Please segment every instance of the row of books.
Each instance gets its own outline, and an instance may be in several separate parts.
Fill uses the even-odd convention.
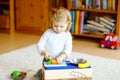
[[[70,29],[70,32],[77,34],[88,33],[99,33],[105,35],[103,34],[108,34],[112,32],[114,32],[115,28],[115,24],[116,20],[110,16],[101,16],[97,17],[99,16],[94,17],[98,19],[96,20],[89,20],[85,18],[85,15],[88,14],[84,11],[77,11],[71,10],[72,21],[72,25]]]
[[[114,10],[115,12],[117,5],[116,7],[117,1],[115,0],[71,0],[72,6],[72,7],[79,8],[87,8],[100,9],[110,10]]]
[[[72,22],[71,29],[70,27],[70,32],[74,32],[76,34],[81,34],[83,29],[84,21],[84,17],[85,11],[77,11],[71,10]]]

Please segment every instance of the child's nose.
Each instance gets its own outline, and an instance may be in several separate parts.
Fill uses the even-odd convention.
[[[60,28],[61,27],[57,27],[58,31]]]

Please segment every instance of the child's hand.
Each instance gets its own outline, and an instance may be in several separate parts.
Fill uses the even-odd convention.
[[[47,51],[45,55],[46,56],[44,56],[46,60],[49,60],[50,59],[50,55]]]
[[[51,58],[50,55],[51,54],[46,51],[43,51],[42,53],[45,59],[48,60]]]
[[[56,59],[58,63],[62,63],[63,59],[63,57],[61,56],[57,57]]]
[[[60,53],[62,54],[56,58],[56,59],[58,63],[62,63],[63,59],[67,58],[66,57],[66,53],[62,52],[64,53]]]

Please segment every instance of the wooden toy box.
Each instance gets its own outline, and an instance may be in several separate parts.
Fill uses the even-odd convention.
[[[82,69],[77,67],[78,66],[67,64],[67,66],[65,67],[45,67],[43,64],[42,69],[43,79],[41,80],[92,80],[92,68],[91,67],[85,68]]]

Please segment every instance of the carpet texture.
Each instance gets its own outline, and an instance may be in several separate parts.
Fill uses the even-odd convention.
[[[10,77],[11,72],[15,71],[13,70],[18,70],[27,72],[27,75],[25,79],[23,80],[34,80],[36,79],[32,76],[37,72],[37,70],[41,68],[41,65],[40,64],[42,63],[43,57],[39,55],[38,50],[37,52],[36,44],[32,44],[34,45],[31,45],[27,47],[20,49],[16,50],[0,55],[0,80],[13,80]],[[92,80],[119,80],[120,70],[120,61],[106,58],[96,56],[92,56],[87,54],[77,52],[73,52],[71,57],[69,58],[83,58],[89,61],[90,62],[93,69],[93,73]]]

